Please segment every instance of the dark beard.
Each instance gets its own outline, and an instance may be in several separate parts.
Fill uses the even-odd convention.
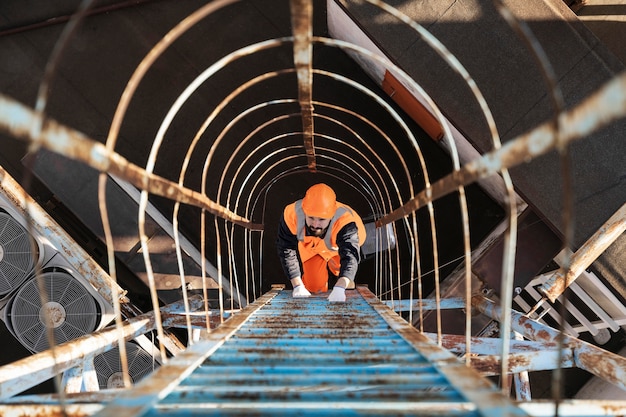
[[[314,228],[310,226],[307,226],[308,230],[311,236],[312,235],[317,237],[321,237],[325,235],[326,229],[318,228]]]

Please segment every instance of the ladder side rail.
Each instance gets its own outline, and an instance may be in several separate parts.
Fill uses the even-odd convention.
[[[490,381],[481,376],[476,370],[467,366],[451,353],[434,343],[426,336],[421,333],[389,308],[365,287],[356,287],[362,296],[390,326],[394,331],[410,344],[432,364],[466,399],[474,404],[481,415],[486,416],[527,416],[528,414],[514,405],[510,399],[501,394]]]
[[[244,308],[240,313],[233,316],[198,342],[184,351],[133,387],[123,392],[104,408],[93,416],[99,417],[141,416],[154,407],[158,401],[168,394],[241,328],[250,318],[253,314],[264,306],[280,293],[283,286],[275,285],[271,290]]]

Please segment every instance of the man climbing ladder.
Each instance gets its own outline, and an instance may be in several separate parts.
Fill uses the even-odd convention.
[[[336,281],[328,300],[332,302],[345,302],[345,288],[353,285],[360,259],[360,247],[365,242],[366,234],[364,225],[359,215],[347,205],[336,201],[336,195],[333,189],[326,184],[320,183],[308,188],[304,198],[286,206],[279,226],[276,245],[281,264],[293,287],[293,297],[308,297],[313,293],[327,292],[329,285],[329,278]]]

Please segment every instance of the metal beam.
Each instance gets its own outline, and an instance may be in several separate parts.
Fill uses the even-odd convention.
[[[437,304],[435,299],[423,299],[419,300],[388,300],[383,302],[392,309],[397,312],[410,311],[419,311],[420,309],[429,311],[437,309]],[[444,298],[440,300],[439,307],[441,309],[460,309],[465,308],[465,299],[458,297],[452,298]]]
[[[603,416],[622,416],[626,415],[626,401],[573,400],[571,399],[563,399],[558,404],[553,401],[549,400],[526,402],[520,402],[519,406],[533,416],[542,417],[560,416],[561,417],[573,417],[578,416],[582,417]]]
[[[481,355],[497,355],[501,353],[502,339],[490,337],[471,337],[471,353]],[[557,350],[558,344],[554,342],[519,340],[511,340],[510,345],[510,353],[516,353],[535,352]],[[457,353],[466,353],[466,339],[464,335],[453,335],[445,334],[441,336],[442,340],[442,346],[451,351]],[[423,333],[433,341],[437,340],[437,333]]]
[[[626,391],[626,358],[605,350],[586,342],[569,336],[557,330],[533,320],[512,309],[511,318],[512,329],[532,340],[539,340],[555,342],[562,337],[563,344],[568,346],[573,350],[575,363],[578,368],[583,369],[617,386]],[[494,320],[500,321],[502,317],[502,311],[493,301],[481,296],[475,296],[472,300],[472,304],[476,309]]]
[[[121,332],[124,340],[131,340],[156,328],[155,315],[151,312],[140,316],[129,319],[120,330],[114,325],[97,332],[85,335],[44,351],[0,367],[0,399],[9,398],[41,383],[68,369],[79,366],[86,360],[88,360],[117,346]],[[198,297],[190,301],[192,307],[197,308],[202,304]],[[172,304],[173,309],[180,309],[182,301]],[[162,310],[167,314],[169,309],[165,306]]]
[[[57,404],[53,405],[45,404],[23,404],[21,405],[3,405],[0,411],[3,416],[45,416],[54,417],[58,416],[69,417],[84,417],[93,414],[105,406],[101,404],[77,404],[61,406]]]
[[[563,349],[561,355],[556,350],[540,352],[510,353],[507,363],[507,374],[515,374],[525,372],[552,370],[558,367],[563,368],[571,368],[576,366],[574,360],[574,355],[571,350]],[[473,368],[480,372],[483,376],[493,376],[502,374],[501,355],[486,355],[482,356],[472,357],[470,361]]]
[[[5,95],[0,94],[0,125],[0,129],[18,139],[37,144],[51,151],[81,162],[101,172],[105,172],[122,178],[138,188],[156,195],[201,208],[216,216],[223,218],[236,224],[252,230],[263,230],[263,224],[256,224],[234,213],[198,192],[151,173],[130,162],[120,155],[107,149],[105,145],[90,138],[76,130],[61,124],[49,118],[45,118],[34,110]],[[34,128],[42,126],[40,131]]]
[[[558,270],[541,285],[539,289],[553,304],[559,296],[573,283],[575,279],[589,267],[610,245],[626,231],[626,203],[625,203],[573,254],[570,260],[570,265],[564,265]]]
[[[29,224],[36,233],[50,242],[63,256],[77,272],[81,276],[90,283],[110,306],[114,305],[113,295],[114,289],[121,299],[127,292],[115,282],[103,268],[91,258],[87,252],[43,209],[5,169],[0,166],[0,194],[10,202],[12,206],[23,217],[30,220]]]

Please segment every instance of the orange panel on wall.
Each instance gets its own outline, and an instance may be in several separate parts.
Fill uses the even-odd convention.
[[[434,140],[440,140],[443,136],[443,130],[441,125],[428,109],[420,102],[387,70],[382,83],[382,88],[420,127]]]

